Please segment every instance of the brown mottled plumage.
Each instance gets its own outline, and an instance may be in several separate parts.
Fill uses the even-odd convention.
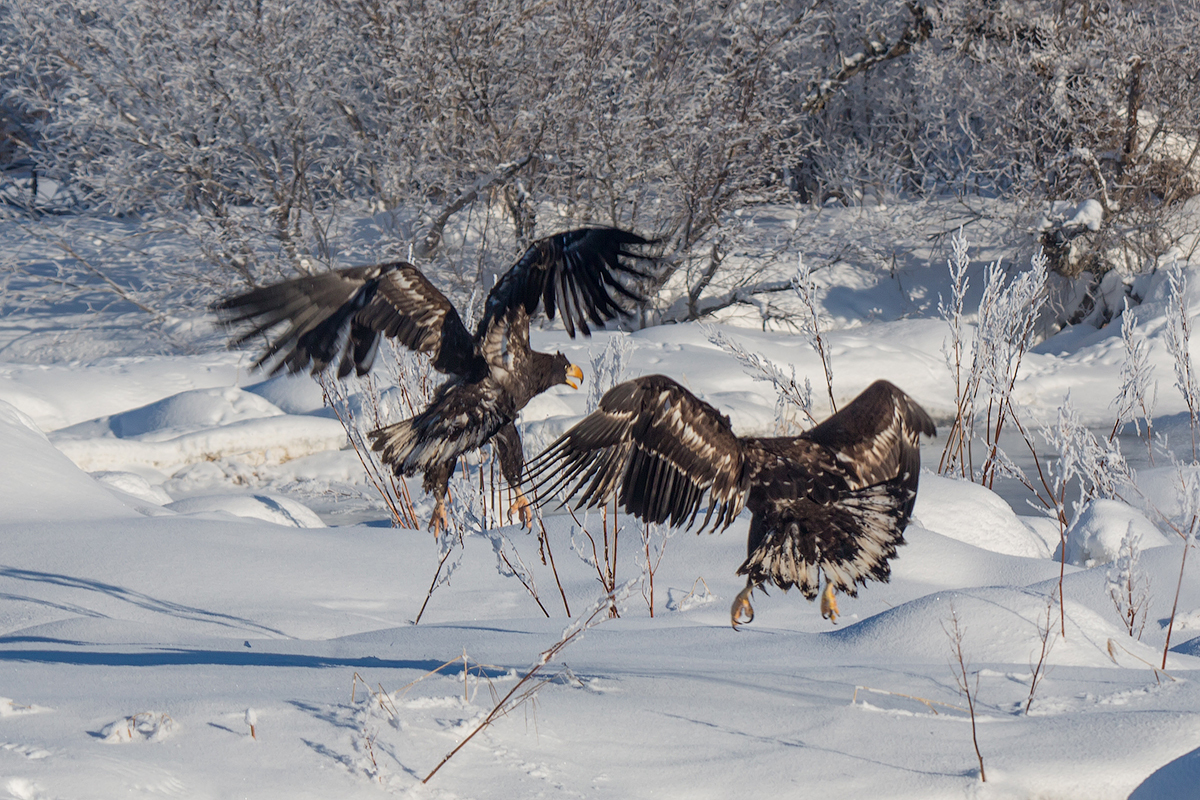
[[[749,581],[732,608],[735,627],[742,612],[752,619],[749,595],[754,588],[768,582],[786,590],[796,585],[809,600],[817,596],[820,574],[825,575],[827,615],[836,615],[833,590],[856,595],[856,586],[870,579],[886,582],[914,504],[919,472],[919,435],[934,435],[934,425],[922,408],[893,384],[878,380],[836,414],[798,437],[736,437],[727,418],[666,376],[653,375],[619,384],[603,396],[598,409],[564,434],[529,464],[535,493],[539,501],[562,490],[580,506],[595,506],[614,498],[628,512],[650,522],[692,526],[708,496],[707,510],[699,529],[727,527],[745,506],[752,512],[747,557],[737,571]]]
[[[613,296],[641,299],[617,279],[617,274],[647,277],[629,265],[629,259],[652,259],[628,247],[653,244],[639,235],[614,228],[584,228],[561,233],[535,241],[490,291],[474,335],[469,333],[455,307],[414,265],[400,262],[335,270],[262,287],[218,302],[214,308],[224,323],[247,328],[230,342],[234,347],[282,326],[254,365],[272,373],[311,370],[314,374],[337,362],[337,377],[366,373],[371,367],[382,335],[393,338],[413,350],[431,355],[433,368],[450,376],[423,411],[411,418],[369,433],[373,446],[398,475],[424,472],[424,488],[437,498],[432,527],[445,525],[444,496],[459,455],[499,437],[497,447],[504,478],[518,488],[525,459],[514,421],[529,400],[554,385],[582,380],[582,372],[561,354],[549,355],[529,349],[529,320],[541,306],[550,320],[558,310],[569,335],[590,334],[588,322],[599,325],[625,312]]]

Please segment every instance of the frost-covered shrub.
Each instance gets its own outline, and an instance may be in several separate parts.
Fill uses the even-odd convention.
[[[1036,339],[1036,324],[1046,297],[1047,261],[1039,251],[1031,260],[1030,269],[1009,279],[1000,262],[993,262],[987,269],[973,332],[967,330],[965,301],[969,260],[966,241],[960,231],[953,241],[953,253],[948,265],[951,276],[951,299],[939,301],[939,312],[949,325],[951,335],[945,346],[945,359],[955,385],[956,414],[949,431],[939,465],[941,474],[955,473],[991,487],[999,470],[1007,468],[1007,460],[999,448],[1000,433],[1011,422],[1024,432],[1011,398],[1024,356]]]
[[[853,206],[897,193],[933,196],[951,191],[979,216],[993,216],[995,208],[974,198],[999,196],[1018,201],[1002,212],[1023,228],[1033,228],[1054,270],[1076,277],[1087,270],[1097,282],[1110,268],[1129,274],[1150,268],[1154,258],[1197,229],[1182,205],[1200,190],[1200,142],[1194,120],[1200,100],[1194,32],[1200,24],[1200,8],[1194,3],[1062,3],[1055,0],[998,0],[986,3],[951,0],[934,4],[880,4],[874,13],[850,2],[829,26],[829,50],[842,60],[830,65],[830,75],[857,74],[830,92],[805,129],[816,133],[795,172],[808,197],[821,202],[834,198]],[[1060,213],[1055,204],[1094,211],[1085,221]],[[905,47],[904,35],[922,29]],[[856,28],[870,31],[865,37],[849,34]]]
[[[1130,636],[1140,638],[1145,625],[1148,612],[1149,590],[1149,576],[1140,565],[1142,536],[1135,532],[1135,525],[1131,520],[1127,531],[1121,540],[1117,557],[1113,562],[1113,567],[1106,574],[1106,583],[1110,597]]]
[[[1136,330],[1136,318],[1130,311],[1127,299],[1122,317],[1121,331],[1124,354],[1121,370],[1121,386],[1113,403],[1116,407],[1116,418],[1110,439],[1116,436],[1125,425],[1133,424],[1136,434],[1141,435],[1144,421],[1148,456],[1153,465],[1152,430],[1153,410],[1157,400],[1157,382],[1151,383],[1153,368],[1149,361],[1149,342],[1145,334]]]
[[[744,229],[733,211],[788,195],[777,173],[801,148],[789,110],[815,60],[813,40],[825,14],[762,0],[730,5],[699,1],[642,0],[620,5],[583,0],[529,6],[519,0],[491,0],[468,8],[452,1],[384,3],[343,0],[314,4],[267,0],[251,4],[171,3],[158,0],[41,3],[16,0],[6,6],[6,22],[22,48],[2,50],[5,97],[39,122],[33,154],[40,172],[79,187],[87,206],[111,213],[173,215],[200,239],[217,285],[265,280],[337,262],[351,215],[375,215],[381,256],[403,256],[409,246],[458,287],[469,287],[498,269],[528,240],[580,222],[620,224],[663,237],[668,257],[646,291],[657,303],[648,320],[686,298],[672,315],[698,315],[701,294],[747,287],[747,274],[725,275],[726,257]],[[181,277],[195,278],[199,268],[185,264]]]
[[[798,435],[806,426],[797,417],[799,413],[803,414],[809,423],[813,424],[817,422],[813,414],[811,381],[806,377],[802,385],[798,382],[794,366],[790,367],[790,373],[759,354],[752,352],[714,326],[703,326],[708,340],[736,358],[748,375],[754,380],[771,382],[776,390],[775,425],[776,433],[780,435]]]
[[[1169,295],[1166,308],[1167,323],[1166,338],[1168,349],[1173,358],[1175,375],[1175,386],[1182,396],[1187,407],[1191,438],[1192,460],[1197,460],[1197,439],[1200,432],[1200,378],[1197,377],[1189,347],[1191,321],[1187,304],[1186,279],[1181,265],[1175,262],[1168,272]]]
[[[610,389],[625,379],[628,358],[634,348],[626,335],[612,335],[608,340],[603,351],[592,358],[591,375],[586,406],[586,414],[596,410],[603,395]]]
[[[372,255],[387,259],[413,251],[459,291],[489,276],[530,239],[579,222],[618,223],[663,237],[666,260],[646,286],[642,324],[700,318],[732,305],[757,305],[766,321],[774,313],[761,298],[788,288],[772,259],[741,257],[758,209],[772,202],[872,204],[894,195],[1014,198],[1024,228],[1059,201],[1101,207],[1096,225],[1056,227],[1041,237],[1055,269],[1060,248],[1072,249],[1061,268],[1100,275],[1117,260],[1135,270],[1181,237],[1179,206],[1200,187],[1194,112],[1200,98],[1192,40],[1200,15],[1196,4],[1074,4],[1042,0],[923,4],[866,0],[796,5],[767,0],[729,3],[706,0],[558,0],[554,3],[342,0],[319,3],[12,0],[0,8],[0,105],[22,122],[18,148],[48,184],[67,185],[81,207],[166,218],[199,242],[205,259],[158,278],[226,287],[340,264],[356,235],[372,238]],[[756,248],[786,253],[788,241]]]
[[[1198,67],[1193,41],[1200,14],[1196,4],[1063,4],[1049,0],[1005,0],[984,5],[962,2],[938,4],[933,37],[937,44],[919,52],[913,68],[927,79],[941,77],[945,90],[922,100],[913,115],[933,123],[918,139],[932,150],[939,137],[943,145],[928,156],[952,181],[979,182],[1008,195],[1026,199],[1033,215],[1040,215],[1053,200],[1099,204],[1094,226],[1065,219],[1044,229],[1040,237],[1054,268],[1073,275],[1087,269],[1097,276],[1114,267],[1145,268],[1181,231],[1175,230],[1180,202],[1200,191],[1194,112],[1200,89],[1190,78]],[[928,106],[937,103],[948,108],[940,120]]]

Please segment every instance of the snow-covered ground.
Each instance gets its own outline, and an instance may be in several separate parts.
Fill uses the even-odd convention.
[[[127,308],[101,313],[68,306],[7,314],[0,328],[0,794],[13,798],[204,797],[597,797],[1195,798],[1200,793],[1200,560],[1194,552],[1184,566],[1165,671],[1159,671],[1184,553],[1183,543],[1151,510],[1180,514],[1179,476],[1191,473],[1159,454],[1153,467],[1136,435],[1120,437],[1139,474],[1136,506],[1100,500],[1078,515],[1068,544],[1059,621],[1059,526],[1034,510],[1011,481],[1000,493],[927,471],[892,580],[839,599],[843,616],[834,628],[796,593],[755,596],[755,622],[736,632],[728,625],[748,516],[720,535],[653,537],[653,615],[640,525],[621,518],[616,579],[634,579],[616,619],[605,619],[553,656],[514,696],[548,678],[536,693],[484,728],[427,782],[421,782],[603,594],[586,535],[563,513],[547,508],[544,522],[562,593],[532,534],[512,526],[467,536],[415,624],[439,565],[439,545],[427,531],[392,528],[339,424],[308,377],[268,379],[248,371],[250,354],[224,351],[200,314],[171,323],[184,348],[147,333]],[[894,381],[926,407],[944,431],[954,412],[954,388],[942,350],[949,330],[935,308],[948,283],[943,260],[882,275],[844,265],[821,275],[836,396],[845,401],[878,377]],[[739,432],[769,431],[775,420],[775,390],[749,375],[697,325],[678,325],[572,341],[553,328],[535,333],[535,347],[561,350],[586,368],[616,336],[631,344],[626,374],[668,373],[729,415]],[[1119,324],[1065,330],[1026,355],[1014,395],[1031,427],[1054,422],[1067,394],[1086,425],[1108,432],[1124,354]],[[1134,310],[1159,386],[1154,426],[1190,462],[1190,429],[1165,338],[1167,288],[1161,273],[1141,287],[1146,301]],[[822,363],[802,335],[725,326],[741,346],[812,379],[821,416]],[[1140,534],[1139,574],[1149,580],[1141,638],[1129,635],[1108,590],[1122,536]],[[589,385],[578,393],[562,386],[532,403],[522,419],[527,453],[535,452],[585,412]],[[950,654],[957,619],[987,780],[981,783],[959,663]],[[521,558],[537,598],[499,562]],[[925,467],[937,468],[942,438],[924,448]],[[594,512],[582,525],[599,540],[603,522]]]

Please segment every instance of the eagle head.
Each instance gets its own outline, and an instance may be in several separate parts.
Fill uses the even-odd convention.
[[[553,358],[553,367],[555,376],[561,376],[558,382],[566,384],[574,389],[578,389],[582,382],[584,377],[583,373],[580,367],[570,362],[561,352],[557,352]]]

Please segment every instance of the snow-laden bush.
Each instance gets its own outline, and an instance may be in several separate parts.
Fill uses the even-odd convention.
[[[988,266],[973,331],[967,329],[965,298],[969,287],[967,273],[970,263],[967,244],[961,230],[952,241],[952,256],[948,263],[951,279],[951,298],[939,301],[939,313],[947,322],[951,333],[944,347],[946,362],[955,386],[956,414],[946,438],[938,470],[944,474],[956,473],[991,488],[999,471],[1006,469],[1007,459],[998,445],[1004,425],[1011,423],[1028,439],[1012,396],[1024,356],[1037,339],[1037,321],[1045,299],[1047,261],[1040,251],[1031,260],[1030,269],[1009,278],[999,261]]]
[[[32,179],[85,207],[123,215],[153,215],[161,231],[187,231],[205,257],[155,274],[156,286],[136,288],[108,279],[106,289],[151,310],[201,282],[209,293],[334,264],[414,254],[456,291],[485,281],[531,239],[580,222],[620,224],[663,238],[664,268],[641,288],[651,298],[640,323],[702,318],[735,304],[757,306],[766,322],[776,313],[761,298],[790,288],[776,257],[792,243],[756,241],[752,259],[743,257],[760,208],[779,202],[873,204],[894,196],[957,196],[972,220],[1002,212],[1028,229],[1045,217],[1040,236],[1053,268],[1070,273],[1141,270],[1195,226],[1182,216],[1182,203],[1200,187],[1194,111],[1200,99],[1193,35],[1200,18],[1196,4],[1063,4],[1049,0],[991,2],[786,4],[770,0],[727,3],[704,0],[562,0],[530,6],[522,0],[286,3],[11,1],[0,10],[0,106],[21,128],[7,140],[34,169],[25,190],[3,194],[6,203],[42,203]],[[85,265],[65,233],[61,271],[45,284],[66,289],[76,277],[107,279],[103,265]],[[889,217],[886,241],[866,245],[866,257],[881,267],[913,220]],[[779,239],[799,236],[835,261],[846,256],[810,219]],[[1056,200],[1099,211],[1084,225],[1053,219]],[[1019,201],[992,207],[976,200],[997,196]]]
[[[722,274],[743,225],[734,211],[787,195],[774,173],[795,158],[800,146],[789,109],[814,61],[813,37],[823,15],[763,0],[719,7],[703,0],[643,0],[623,5],[577,0],[528,7],[519,0],[494,0],[465,7],[451,0],[416,3],[361,2],[218,4],[133,0],[121,3],[42,3],[14,0],[6,21],[24,48],[7,51],[6,96],[37,122],[35,156],[39,172],[78,187],[86,205],[109,213],[171,215],[201,241],[211,269],[185,264],[177,277],[202,278],[221,288],[315,270],[337,261],[351,216],[371,215],[383,238],[375,255],[429,258],[454,290],[484,282],[531,239],[580,222],[619,224],[664,238],[665,269],[645,288],[660,312],[695,316],[700,295],[746,286],[748,276]]]

